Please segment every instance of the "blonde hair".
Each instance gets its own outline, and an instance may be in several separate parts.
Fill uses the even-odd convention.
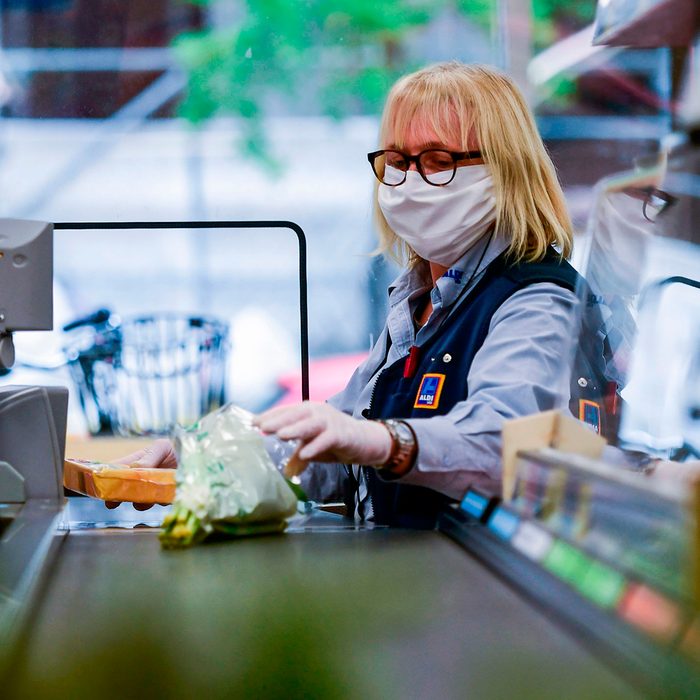
[[[572,227],[556,172],[539,134],[533,117],[520,91],[509,77],[488,66],[453,62],[433,65],[399,79],[388,95],[380,127],[380,141],[382,149],[392,145],[400,149],[410,131],[423,127],[430,128],[443,142],[458,141],[465,152],[475,137],[485,162],[489,164],[494,183],[496,199],[496,229],[511,237],[507,255],[515,262],[541,260],[551,245],[555,245],[564,257],[570,257],[572,246]],[[422,260],[389,226],[377,202],[378,182],[375,191],[375,212],[380,235],[379,252],[412,266]]]

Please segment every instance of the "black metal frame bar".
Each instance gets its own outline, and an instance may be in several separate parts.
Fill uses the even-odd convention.
[[[306,236],[302,228],[294,222],[270,220],[272,221],[170,221],[116,222],[61,222],[53,224],[54,230],[117,230],[140,229],[242,229],[285,228],[290,229],[297,235],[299,255],[298,257],[299,283],[301,365],[301,392],[303,400],[309,400],[309,361],[308,338],[308,301]]]

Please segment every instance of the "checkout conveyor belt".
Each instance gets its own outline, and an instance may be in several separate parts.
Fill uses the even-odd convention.
[[[635,698],[637,692],[548,617],[539,612],[457,544],[439,532],[356,528],[338,516],[317,512],[298,520],[286,535],[214,542],[183,551],[162,551],[154,529],[77,529],[65,536],[35,599],[21,639],[17,642],[2,697],[69,698],[150,697],[154,698],[285,697],[452,698]]]

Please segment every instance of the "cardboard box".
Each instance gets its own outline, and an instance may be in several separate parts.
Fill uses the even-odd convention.
[[[503,466],[502,485],[502,499],[507,502],[511,500],[515,488],[517,455],[519,451],[532,450],[549,447],[565,452],[573,453],[596,459],[600,457],[606,444],[605,440],[584,423],[559,411],[552,410],[508,421],[504,424],[502,432],[502,462]]]

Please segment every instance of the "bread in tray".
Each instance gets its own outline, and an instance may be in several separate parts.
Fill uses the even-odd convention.
[[[139,503],[172,503],[175,495],[175,469],[129,467],[131,466],[76,459],[66,459],[64,463],[64,486],[72,491],[103,500],[119,502],[124,501]]]

